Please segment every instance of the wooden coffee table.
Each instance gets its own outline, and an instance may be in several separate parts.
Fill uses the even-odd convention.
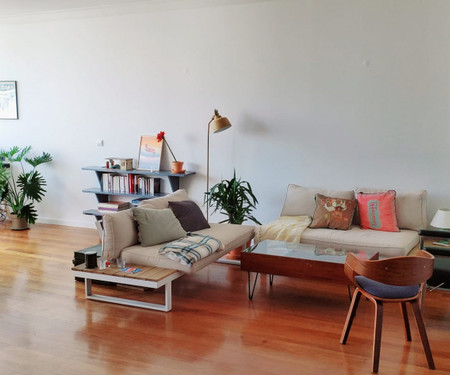
[[[140,272],[134,274],[121,271],[117,266],[112,266],[102,270],[98,268],[86,269],[84,263],[72,268],[73,276],[85,279],[85,292],[86,298],[94,300],[132,306],[168,312],[172,309],[172,281],[185,274],[177,270],[146,266],[132,265],[127,265],[127,267],[134,268],[141,268]],[[106,281],[119,284],[157,289],[163,286],[165,287],[165,304],[157,304],[96,294],[92,294],[92,280],[97,280]]]
[[[348,280],[344,273],[344,265],[348,251],[329,248],[320,248],[315,245],[268,240],[265,240],[254,246],[241,252],[241,269],[248,272],[248,287],[249,299],[253,298],[256,283],[259,273],[265,273],[270,275],[270,285],[273,285],[273,275],[285,276],[306,279],[319,279],[348,284]],[[378,259],[378,253],[368,253],[365,251],[351,251],[361,257],[368,259]],[[252,289],[250,276],[251,272],[255,272],[256,275]]]

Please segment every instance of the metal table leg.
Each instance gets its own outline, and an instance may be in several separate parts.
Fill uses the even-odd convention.
[[[251,283],[250,276],[250,272],[248,272],[248,295],[250,300],[252,300],[255,288],[259,273],[256,273],[256,276],[254,281],[252,291],[251,288]]]

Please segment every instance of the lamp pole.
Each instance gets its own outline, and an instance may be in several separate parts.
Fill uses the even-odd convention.
[[[210,156],[210,139],[211,123],[212,125],[212,129],[213,133],[217,133],[225,130],[231,127],[231,124],[227,118],[220,116],[218,110],[214,109],[214,114],[211,119],[208,123],[207,136],[207,159],[206,192],[206,200],[207,204],[206,209],[206,218],[209,222],[209,170],[210,160],[209,162]]]

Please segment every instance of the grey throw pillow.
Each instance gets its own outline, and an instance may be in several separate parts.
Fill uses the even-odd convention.
[[[171,209],[158,209],[134,208],[132,210],[134,218],[138,224],[138,237],[142,246],[149,246],[171,241],[181,238],[186,237],[186,232],[183,228]]]
[[[211,228],[210,227],[199,206],[194,202],[190,200],[186,200],[182,201],[171,201],[168,203],[170,208],[174,213],[181,225],[185,231],[195,231],[207,228]]]

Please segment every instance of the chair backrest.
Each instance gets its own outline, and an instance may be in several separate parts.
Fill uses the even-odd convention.
[[[397,257],[380,260],[371,260],[361,259],[352,253],[348,253],[344,269],[345,273],[350,280],[356,285],[355,276],[360,275],[385,284],[401,286],[405,286],[425,283],[433,275],[434,256],[427,252],[420,250],[416,256],[407,256]]]

